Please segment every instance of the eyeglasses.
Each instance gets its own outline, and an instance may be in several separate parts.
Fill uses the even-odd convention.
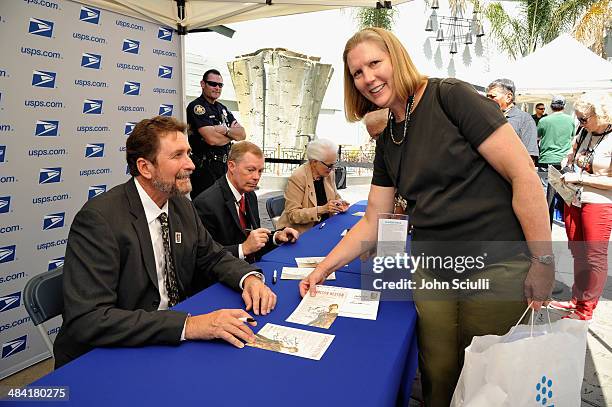
[[[216,87],[223,88],[224,84],[220,82],[211,81],[207,80],[205,80],[205,83],[212,87]]]
[[[324,162],[319,160],[319,162],[329,169],[330,170],[334,169],[336,167],[337,163],[338,162],[331,163],[333,164],[328,164]]]
[[[490,94],[486,94],[486,97],[490,99],[495,99],[497,96],[498,95]]]
[[[586,123],[590,117],[591,117],[593,116],[588,116],[586,117],[577,117],[577,120],[582,124],[586,124]]]

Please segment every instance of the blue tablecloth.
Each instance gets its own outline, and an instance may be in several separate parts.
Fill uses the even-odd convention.
[[[266,261],[282,263],[289,266],[296,266],[295,258],[298,257],[326,256],[337,244],[342,238],[341,233],[355,225],[362,218],[359,216],[353,216],[354,212],[365,212],[367,201],[361,201],[352,205],[347,212],[333,216],[326,220],[323,228],[317,225],[300,235],[299,239],[296,243],[283,245],[263,256],[261,261]],[[348,268],[343,268],[343,271],[360,273],[361,264],[358,259],[350,263]]]
[[[262,406],[301,406],[326,405],[349,406],[393,406],[399,398],[407,405],[417,362],[416,330],[416,313],[412,302],[380,302],[377,321],[346,318],[338,318],[328,330],[284,322],[300,301],[296,280],[281,280],[272,287],[280,299],[275,311],[267,316],[259,316],[256,331],[268,322],[337,335],[321,360],[315,361],[253,348],[238,349],[222,341],[185,342],[179,346],[154,346],[135,348],[96,349],[32,384],[36,386],[69,386],[70,402],[49,402],[44,405],[73,406],[232,406],[239,405]],[[240,308],[244,305],[239,294],[220,284],[216,284],[175,307],[196,314],[208,312],[221,308]],[[339,271],[337,280],[328,284],[349,287],[359,287],[360,276]],[[284,264],[263,262],[259,263],[269,282],[274,268],[280,270]],[[31,403],[18,402],[15,406],[24,406]]]

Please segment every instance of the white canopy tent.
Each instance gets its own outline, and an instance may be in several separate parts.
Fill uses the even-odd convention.
[[[240,0],[90,0],[74,0],[82,3],[108,10],[124,15],[167,26],[176,29],[179,34],[202,31],[212,31],[231,37],[235,31],[223,25],[258,19],[351,7],[390,8],[414,0],[256,0],[247,2]],[[186,95],[184,49],[184,42],[181,42],[182,78],[181,94]],[[181,109],[184,115],[186,105]]]
[[[187,32],[192,30],[263,18],[296,14],[350,7],[380,7],[387,8],[413,0],[395,0],[391,1],[375,0],[256,0],[246,2],[242,0],[102,0],[89,0],[83,2],[123,14],[176,28],[180,26],[179,32],[183,29]]]
[[[569,35],[564,34],[537,50],[533,53],[497,72],[491,76],[489,82],[498,78],[508,78],[514,81],[517,89],[516,99],[520,102],[539,102],[550,99],[553,95],[562,94],[569,100],[573,100],[579,95],[587,91],[612,91],[612,64],[597,55]]]

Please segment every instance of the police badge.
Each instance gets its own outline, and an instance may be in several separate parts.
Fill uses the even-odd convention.
[[[199,104],[194,106],[194,113],[197,115],[202,115],[206,113],[205,109],[201,104],[200,106]]]

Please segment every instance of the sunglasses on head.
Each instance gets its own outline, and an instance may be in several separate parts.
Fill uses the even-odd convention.
[[[335,168],[336,164],[337,163],[328,164],[322,161],[318,161],[321,163],[326,167],[331,170]]]
[[[212,81],[206,80],[205,80],[205,83],[212,87],[216,87],[223,88],[224,83]]]

